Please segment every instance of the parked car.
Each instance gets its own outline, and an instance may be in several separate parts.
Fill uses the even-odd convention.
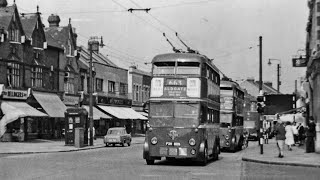
[[[257,141],[259,139],[257,133],[258,132],[251,132],[250,134],[249,132],[248,139],[248,140],[253,141]]]
[[[106,135],[104,137],[104,142],[106,145],[106,147],[111,145],[115,146],[115,144],[121,144],[119,145],[124,146],[125,142],[129,147],[131,145],[131,141],[132,141],[131,135],[127,133],[125,128],[123,127],[115,127],[113,128],[109,128]]]

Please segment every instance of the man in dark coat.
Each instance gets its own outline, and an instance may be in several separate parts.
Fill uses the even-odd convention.
[[[279,156],[277,157],[282,158],[283,158],[284,154],[283,152],[285,137],[285,128],[283,122],[279,119],[278,118],[278,123],[276,125],[275,130],[277,145],[279,152]]]
[[[297,128],[298,128],[298,138],[299,146],[303,145],[304,140],[305,136],[305,131],[303,126],[300,122]]]
[[[315,132],[315,127],[314,118],[311,116],[309,119],[309,123],[307,127],[306,136],[306,153],[315,152],[315,144],[314,139],[316,131]]]

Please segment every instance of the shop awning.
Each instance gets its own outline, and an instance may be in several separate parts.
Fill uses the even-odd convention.
[[[19,102],[7,101],[3,101],[1,105],[1,108],[3,112],[3,114],[13,113],[20,114],[20,117],[28,117],[26,116],[35,117],[45,117],[49,115],[43,113],[27,104],[26,102]]]
[[[25,102],[16,102],[6,101],[2,101],[1,105],[1,109],[4,115],[0,121],[0,138],[5,133],[6,129],[6,125],[18,119],[18,118],[27,117],[44,117],[49,115],[43,113],[32,107]]]
[[[107,119],[111,119],[113,118],[109,116],[104,113],[96,108],[97,107],[93,107],[93,119],[96,120],[100,120],[100,118]],[[88,112],[89,115],[89,106],[83,105],[82,107],[86,109]]]
[[[148,117],[148,113],[147,112],[143,112],[137,111],[138,113],[146,117]]]
[[[54,94],[38,92],[33,92],[33,95],[37,101],[49,116],[50,117],[60,118],[64,118],[65,116],[64,112],[65,112],[67,108],[65,105],[58,96],[59,95]]]
[[[146,120],[148,119],[144,116],[143,116],[137,112],[130,108],[125,107],[121,107],[107,106],[99,105],[98,107],[102,109],[102,110],[115,117],[119,119],[135,119]]]

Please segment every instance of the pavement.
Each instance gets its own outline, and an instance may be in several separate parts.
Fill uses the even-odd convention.
[[[95,149],[100,148],[105,148],[105,145],[103,141],[103,138],[96,138],[98,139],[94,140],[93,146],[87,146],[79,148],[75,147],[76,146],[65,145],[65,143],[64,139],[58,140],[52,140],[36,139],[25,142],[0,142],[0,154],[23,154],[44,153],[65,152],[67,152],[85,150]],[[144,141],[145,137],[132,137],[132,141],[131,144],[142,144]]]
[[[285,145],[284,152],[284,157],[279,159],[278,155],[278,151],[275,139],[273,138],[274,139],[269,139],[268,144],[263,144],[263,154],[261,154],[261,149],[257,141],[249,141],[249,145],[250,143],[254,144],[249,146],[245,151],[242,160],[245,161],[260,163],[268,164],[281,165],[302,166],[309,167],[313,167],[320,168],[320,154],[316,153],[306,153],[305,149],[305,145],[301,146],[292,146],[292,151],[287,150],[289,149]]]

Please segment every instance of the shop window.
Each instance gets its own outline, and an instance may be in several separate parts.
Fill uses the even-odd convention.
[[[7,86],[10,87],[20,87],[20,65],[16,63],[12,63],[11,62],[7,63]]]

